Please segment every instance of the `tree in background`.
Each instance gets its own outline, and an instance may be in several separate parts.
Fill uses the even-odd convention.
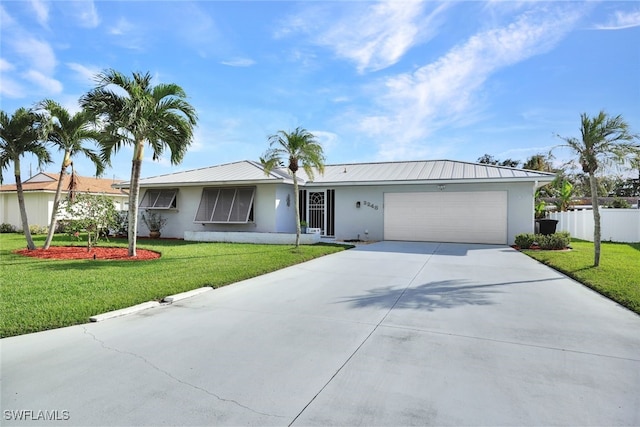
[[[520,164],[519,160],[508,159],[501,161],[494,158],[494,156],[488,154],[484,154],[484,155],[478,158],[477,161],[478,163],[491,165],[511,167],[516,168]]]
[[[47,150],[38,130],[43,118],[32,111],[24,108],[18,108],[10,118],[5,112],[0,110],[0,182],[2,182],[2,170],[7,169],[12,162],[14,166],[14,174],[16,185],[18,201],[23,231],[27,242],[27,248],[32,251],[36,248],[31,235],[28,222],[21,176],[20,158],[29,153],[35,155],[40,167],[50,162],[50,154]]]
[[[566,142],[562,146],[567,147],[576,154],[583,171],[589,178],[594,219],[594,266],[598,266],[600,262],[601,242],[601,229],[596,174],[601,167],[610,164],[621,164],[631,156],[636,156],[640,150],[640,146],[633,142],[638,137],[630,133],[628,125],[620,115],[611,118],[605,111],[601,111],[596,117],[590,117],[585,113],[581,113],[581,138],[558,136]]]
[[[197,122],[196,110],[186,100],[186,94],[182,88],[175,84],[160,84],[153,86],[150,74],[133,73],[132,79],[114,70],[107,70],[97,76],[97,86],[81,98],[81,106],[86,109],[98,119],[102,129],[100,140],[102,160],[109,165],[113,154],[125,145],[133,145],[133,154],[129,192],[129,205],[128,226],[129,256],[136,256],[139,189],[139,183],[145,146],[149,145],[153,152],[152,159],[157,161],[168,147],[170,154],[170,159],[172,166],[180,163],[192,141],[194,128]]]
[[[292,132],[279,131],[275,134],[269,137],[270,148],[266,152],[260,160],[267,175],[275,168],[288,162],[287,168],[293,177],[294,191],[294,200],[296,223],[296,239],[295,243],[296,249],[299,245],[301,230],[300,223],[298,182],[296,174],[301,166],[311,180],[314,176],[313,169],[317,169],[320,174],[324,172],[325,159],[322,146],[317,141],[314,135],[303,128],[299,127]]]
[[[62,189],[63,178],[68,167],[73,165],[73,159],[77,154],[82,154],[91,160],[96,168],[96,176],[100,176],[104,170],[104,165],[98,154],[92,150],[85,147],[84,144],[89,141],[97,142],[100,134],[92,126],[93,118],[85,109],[71,116],[66,109],[56,102],[48,99],[41,102],[38,107],[45,111],[48,118],[43,124],[45,139],[64,153],[53,203],[53,208],[47,237],[44,244],[43,249],[48,249],[50,245],[55,231]]]
[[[554,172],[554,169],[552,165],[553,156],[550,153],[546,155],[538,153],[528,158],[524,163],[522,167],[523,169],[539,171],[546,172]]]

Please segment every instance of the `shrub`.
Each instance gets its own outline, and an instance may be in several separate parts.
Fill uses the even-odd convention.
[[[522,249],[527,249],[531,247],[536,240],[536,236],[532,233],[522,233],[515,236],[515,244]]]
[[[548,250],[553,250],[564,249],[568,247],[570,243],[570,236],[569,232],[563,231],[549,235],[526,233],[519,234],[515,236],[515,244],[522,249],[529,249],[532,245],[537,244],[541,249]]]
[[[6,223],[2,223],[1,225],[0,223],[0,233],[15,233],[16,231],[16,227],[11,224]]]
[[[44,226],[36,225],[30,225],[29,228],[31,235],[47,234],[48,230],[48,227]]]
[[[619,208],[626,209],[631,208],[631,206],[629,202],[625,199],[620,198],[616,197],[608,206],[612,208]]]

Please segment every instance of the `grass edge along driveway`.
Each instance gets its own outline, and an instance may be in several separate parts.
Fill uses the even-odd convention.
[[[345,245],[303,245],[296,249],[291,245],[265,245],[222,243],[200,243],[177,240],[139,240],[139,248],[155,250],[162,254],[161,258],[149,261],[79,260],[46,260],[16,255],[13,250],[25,248],[24,236],[20,234],[0,234],[0,338],[74,325],[88,322],[89,316],[127,307],[151,300],[160,300],[166,296],[206,286],[220,287],[352,247]],[[63,246],[84,244],[64,235],[56,235],[53,245]],[[112,238],[110,242],[100,241],[101,246],[127,246],[126,240]],[[35,236],[36,245],[42,246],[45,236]]]
[[[601,262],[599,267],[593,267],[594,242],[578,240],[573,240],[571,244],[572,250],[568,251],[547,251],[523,250],[524,253],[582,283],[588,287],[629,309],[640,314],[640,243],[624,243],[602,242],[601,247]]]

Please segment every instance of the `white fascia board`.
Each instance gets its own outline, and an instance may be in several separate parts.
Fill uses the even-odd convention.
[[[427,185],[450,184],[470,184],[493,183],[513,183],[528,182],[545,184],[553,181],[554,177],[531,177],[511,178],[507,179],[503,178],[494,178],[466,179],[462,180],[458,179],[426,180],[388,181],[350,181],[320,182],[319,183],[308,181],[303,187],[329,187],[352,186],[377,186],[400,185]]]
[[[140,188],[172,188],[195,187],[208,187],[231,186],[240,186],[264,184],[273,184],[286,183],[284,179],[267,179],[263,180],[248,180],[244,181],[240,180],[226,181],[211,181],[189,182],[170,182],[146,184],[140,184]],[[127,185],[116,188],[129,188],[128,183]]]

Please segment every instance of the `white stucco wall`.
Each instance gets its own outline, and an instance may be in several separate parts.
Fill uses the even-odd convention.
[[[256,186],[256,191],[254,199],[254,222],[245,224],[207,224],[195,223],[194,221],[204,187],[183,187],[178,190],[176,197],[176,209],[162,210],[155,210],[163,215],[168,221],[162,231],[162,237],[183,238],[186,232],[202,232],[206,231],[231,232],[237,232],[286,233],[295,232],[295,215],[292,186],[277,184],[261,184]],[[138,229],[138,235],[143,236],[148,235],[149,231],[140,219]],[[286,199],[289,194],[291,202],[287,207]],[[141,191],[141,199],[144,194],[144,187]]]
[[[367,240],[383,240],[384,218],[384,210],[383,201],[385,192],[426,192],[439,191],[436,185],[391,185],[367,187],[362,186],[344,187],[336,187],[335,228],[335,239],[340,240],[356,239]],[[533,184],[524,182],[511,184],[482,184],[447,184],[445,191],[453,192],[480,191],[493,191],[502,190],[508,192],[507,233],[509,244],[513,244],[516,234],[533,231],[534,203],[534,191]],[[360,208],[355,207],[360,200]]]

